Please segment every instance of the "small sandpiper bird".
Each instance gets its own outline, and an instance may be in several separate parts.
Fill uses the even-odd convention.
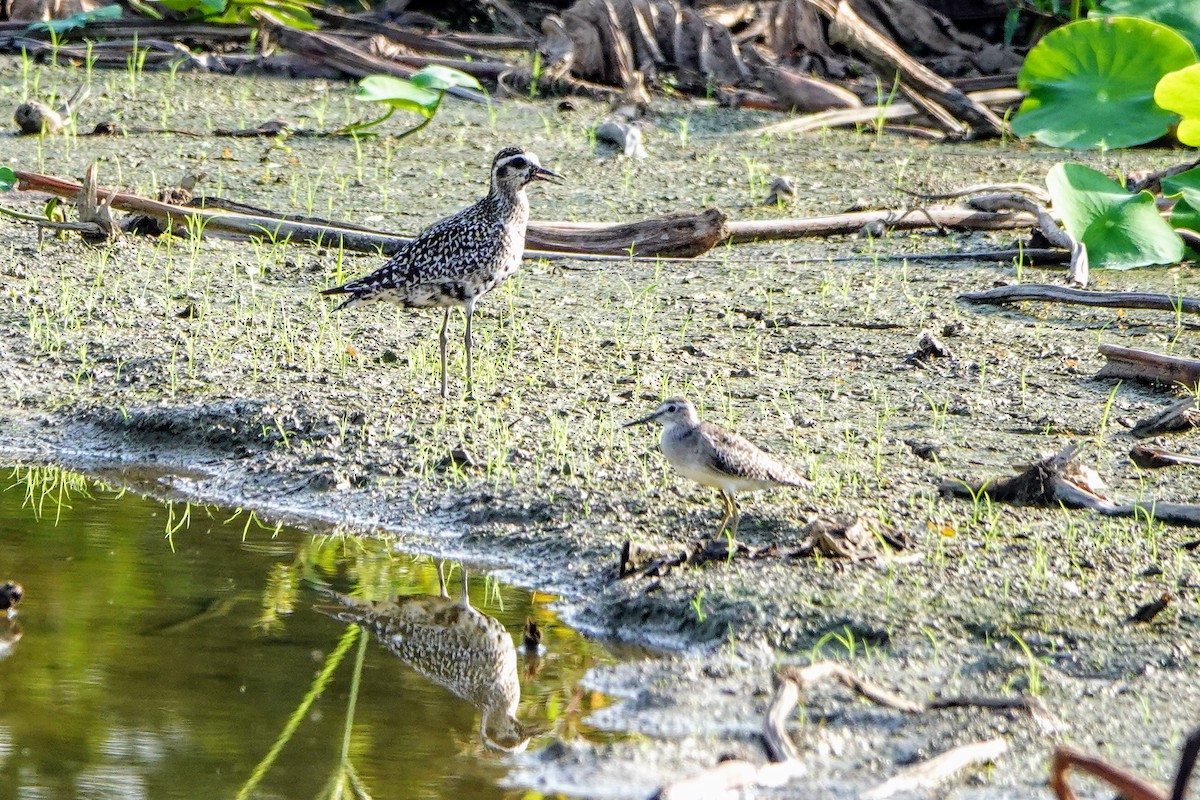
[[[351,294],[335,311],[372,301],[384,301],[403,307],[444,307],[444,315],[439,334],[441,365],[441,396],[447,397],[447,328],[452,307],[463,306],[467,318],[464,332],[468,396],[473,396],[472,361],[472,314],[478,299],[516,272],[522,257],[530,208],[524,187],[534,180],[562,181],[558,175],[540,166],[537,156],[518,147],[508,147],[498,151],[492,163],[489,194],[476,203],[431,225],[398,251],[380,268],[367,276],[321,292],[326,295]]]
[[[666,399],[653,413],[622,426],[628,427],[655,422],[665,425],[659,446],[667,460],[683,475],[703,485],[718,489],[723,502],[725,514],[717,531],[718,538],[729,524],[730,535],[736,537],[740,513],[735,493],[778,487],[805,487],[810,483],[796,471],[737,434],[700,420],[694,405],[683,397]]]

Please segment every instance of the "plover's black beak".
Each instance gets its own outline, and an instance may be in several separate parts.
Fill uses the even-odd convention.
[[[652,422],[656,420],[660,413],[657,409],[656,411],[642,418],[630,422],[623,425],[622,428],[627,428]]]
[[[533,180],[542,180],[557,184],[563,183],[563,178],[557,174],[540,166],[535,169]]]

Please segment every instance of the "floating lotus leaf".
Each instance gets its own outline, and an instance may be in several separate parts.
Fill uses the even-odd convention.
[[[1054,207],[1062,219],[1068,233],[1085,246],[1092,268],[1126,269],[1157,264],[1175,264],[1184,257],[1184,242],[1158,212],[1153,195],[1145,191],[1133,195],[1102,173],[1080,164],[1060,163],[1051,168],[1046,179]]]
[[[413,75],[410,81],[416,86],[434,91],[443,91],[456,86],[482,90],[482,86],[475,77],[459,70],[439,65],[428,65]]]
[[[409,80],[382,75],[370,75],[361,80],[355,98],[362,101],[379,102],[429,118],[436,112],[441,98],[441,92],[428,90],[415,85]]]
[[[1200,65],[1194,65],[1164,75],[1156,87],[1154,97],[1157,104],[1163,108],[1179,114],[1183,117],[1176,130],[1176,135],[1180,142],[1193,146],[1200,146]]]
[[[1177,228],[1185,228],[1200,232],[1200,168],[1194,168],[1161,181],[1163,194],[1167,196],[1180,195],[1172,211],[1171,224]]]
[[[1200,4],[1194,0],[1104,0],[1100,7],[1092,11],[1092,15],[1137,17],[1166,25],[1172,28],[1189,40],[1193,47],[1200,51]]]
[[[1028,94],[1011,123],[1017,135],[1031,135],[1047,145],[1076,149],[1125,147],[1144,143],[1164,135],[1176,116],[1154,104],[1154,88],[1164,74],[1196,63],[1196,52],[1185,38],[1165,25],[1129,17],[1084,19],[1050,31],[1029,53],[1018,77],[1018,86]]]

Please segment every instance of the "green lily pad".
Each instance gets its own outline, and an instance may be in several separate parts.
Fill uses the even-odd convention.
[[[1200,65],[1194,65],[1164,75],[1155,88],[1154,98],[1156,103],[1163,108],[1180,114],[1183,118],[1176,129],[1176,136],[1183,144],[1200,147]]]
[[[434,91],[443,91],[456,86],[482,90],[482,86],[475,77],[456,69],[438,65],[428,65],[413,75],[410,82],[418,87]]]
[[[1175,118],[1173,114],[1155,105],[1154,89],[1162,75],[1196,63],[1196,52],[1185,38],[1165,25],[1130,17],[1083,19],[1051,31],[1029,53],[1018,76],[1018,87],[1028,93],[1011,124],[1017,135],[1032,135],[1044,144],[1073,149],[1125,147],[1144,143],[1164,135]]]
[[[1110,16],[1128,16],[1141,18],[1169,26],[1189,40],[1193,47],[1200,51],[1200,3],[1187,0],[1104,0],[1099,8],[1093,9],[1091,15]]]
[[[1054,208],[1061,217],[1068,233],[1085,246],[1092,268],[1127,269],[1150,265],[1178,263],[1184,256],[1184,242],[1158,212],[1153,195],[1146,191],[1132,194],[1104,174],[1080,164],[1059,163],[1049,171],[1046,180]]]
[[[8,167],[0,167],[0,191],[9,191],[17,184],[18,179],[13,170]]]
[[[416,113],[430,119],[436,111],[441,99],[441,92],[428,90],[415,85],[411,81],[384,75],[371,75],[360,80],[359,89],[355,96],[357,100],[383,103],[399,109]]]
[[[1194,168],[1185,172],[1163,179],[1161,183],[1164,196],[1180,196],[1171,212],[1172,227],[1183,228],[1200,232],[1200,168]]]

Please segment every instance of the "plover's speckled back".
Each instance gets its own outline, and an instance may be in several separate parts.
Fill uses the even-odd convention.
[[[728,522],[731,534],[736,536],[740,513],[736,499],[737,493],[781,486],[800,487],[809,485],[807,480],[796,471],[737,434],[700,420],[694,405],[685,398],[675,397],[666,400],[651,414],[629,423],[624,428],[656,421],[664,426],[660,446],[665,457],[683,475],[703,485],[716,488],[722,497],[725,513],[717,532],[718,536],[724,531]]]
[[[515,272],[522,257],[530,207],[523,187],[535,180],[559,180],[559,175],[541,167],[537,156],[518,147],[507,147],[497,153],[492,163],[489,194],[464,210],[434,223],[396,253],[380,268],[367,276],[321,292],[326,295],[351,294],[336,310],[371,301],[384,301],[403,307],[443,307],[445,311],[439,334],[441,365],[441,395],[447,396],[447,328],[451,308],[461,305],[466,313],[465,342],[468,395],[473,393],[472,364],[472,315],[477,300]]]

